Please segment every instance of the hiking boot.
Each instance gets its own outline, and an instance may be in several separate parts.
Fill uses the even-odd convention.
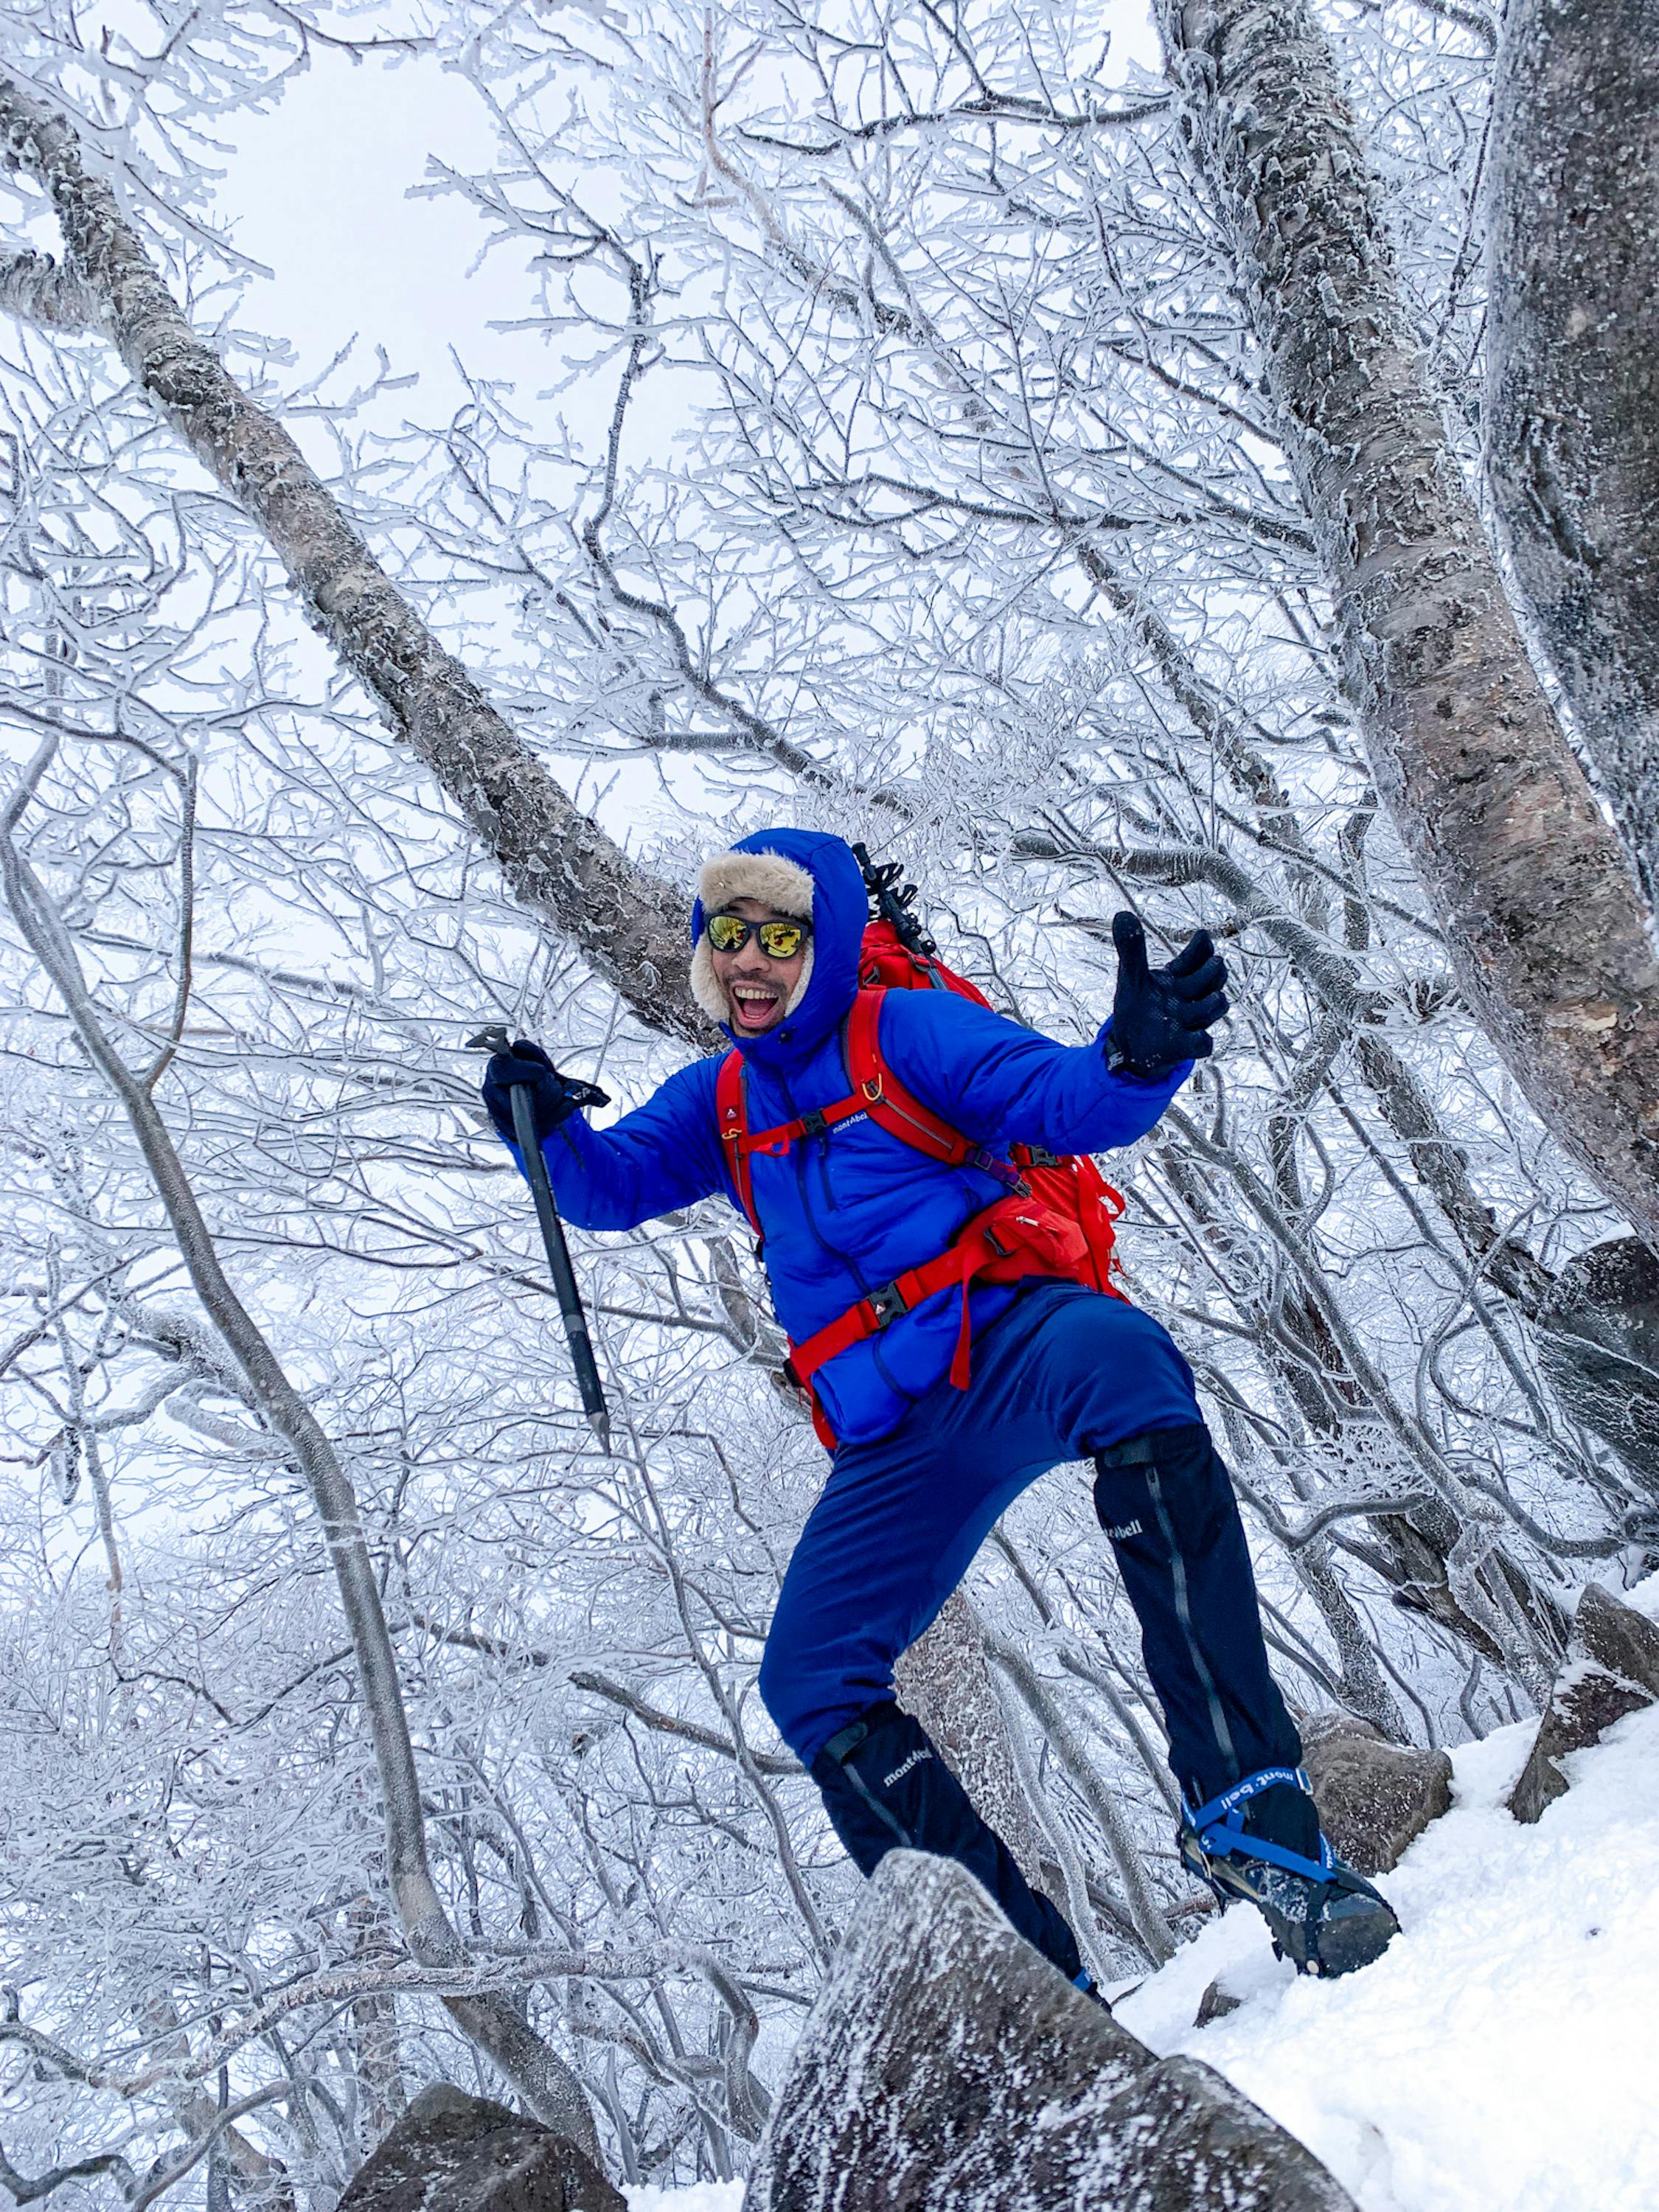
[[[1339,1859],[1319,1829],[1305,1775],[1301,1770],[1268,1769],[1240,1783],[1195,1812],[1185,1804],[1177,1840],[1182,1863],[1209,1886],[1223,1905],[1238,1898],[1250,1901],[1267,1921],[1277,1955],[1290,1959],[1299,1972],[1331,1977],[1355,1971],[1379,1957],[1399,1931],[1399,1922],[1385,1899],[1369,1882]],[[1303,1850],[1274,1838],[1272,1828],[1302,1827]]]

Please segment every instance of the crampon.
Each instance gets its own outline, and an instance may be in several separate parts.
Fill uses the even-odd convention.
[[[1399,1922],[1388,1903],[1370,1884],[1339,1858],[1321,1832],[1317,1860],[1245,1829],[1246,1807],[1263,1791],[1282,1783],[1309,1793],[1308,1776],[1300,1769],[1271,1768],[1249,1777],[1197,1810],[1185,1805],[1178,1841],[1182,1863],[1209,1886],[1223,1905],[1238,1898],[1252,1903],[1267,1922],[1277,1954],[1290,1960],[1299,1972],[1330,1978],[1356,1971],[1379,1957],[1399,1931]]]

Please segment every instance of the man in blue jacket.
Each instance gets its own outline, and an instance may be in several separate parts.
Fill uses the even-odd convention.
[[[1246,1896],[1264,1912],[1279,1948],[1304,1971],[1338,1974],[1375,1958],[1397,1930],[1390,1909],[1324,1842],[1300,1766],[1301,1741],[1267,1667],[1249,1560],[1232,1488],[1200,1417],[1189,1367],[1162,1326],[1133,1305],[1073,1281],[1030,1279],[970,1289],[971,1380],[952,1386],[963,1295],[959,1286],[926,1298],[828,1360],[812,1382],[836,1444],[829,1478],[790,1559],[762,1662],[760,1692],[782,1737],[815,1778],[836,1832],[866,1875],[897,1844],[959,1859],[983,1882],[1021,1932],[1081,1987],[1087,1985],[1073,1931],[1048,1899],[1033,1891],[917,1723],[893,1702],[894,1662],[931,1623],[1010,1501],[1054,1465],[1092,1459],[1095,1504],[1135,1610],[1183,1802],[1182,1858],[1224,1897]],[[1224,963],[1201,932],[1167,968],[1150,970],[1139,921],[1116,917],[1120,969],[1112,1018],[1093,1044],[1068,1048],[946,990],[889,990],[880,1005],[880,1057],[906,1091],[979,1148],[982,1166],[930,1159],[862,1113],[823,1123],[816,1114],[849,1098],[844,1029],[857,990],[866,888],[851,848],[835,836],[782,829],[754,835],[704,866],[693,915],[693,992],[742,1054],[749,1129],[800,1125],[787,1144],[751,1156],[751,1192],[778,1316],[797,1345],[937,1255],[1007,1188],[1012,1145],[1072,1155],[1132,1144],[1154,1126],[1226,1010]],[[541,1049],[522,1042],[490,1062],[483,1094],[498,1131],[512,1142],[511,1086],[527,1083],[558,1206],[580,1227],[619,1231],[736,1187],[717,1114],[718,1055],[687,1066],[607,1131],[592,1130]]]

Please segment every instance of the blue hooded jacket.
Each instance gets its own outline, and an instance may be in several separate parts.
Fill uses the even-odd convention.
[[[791,1340],[800,1342],[868,1294],[942,1251],[971,1216],[1006,1194],[991,1176],[935,1163],[863,1117],[853,1117],[777,1156],[754,1155],[751,1178],[775,1310]],[[1132,1144],[1152,1127],[1193,1066],[1186,1061],[1164,1081],[1146,1084],[1109,1073],[1100,1042],[1068,1048],[951,992],[893,989],[883,1001],[881,1053],[902,1084],[965,1136],[1000,1154],[1020,1142],[1065,1155]],[[720,1192],[739,1207],[716,1125],[717,1054],[678,1070],[643,1104],[601,1133],[574,1115],[544,1145],[557,1203],[569,1221],[586,1230],[623,1230]],[[854,997],[868,899],[851,848],[833,836],[784,829],[756,833],[734,849],[782,854],[814,880],[814,963],[802,1003],[772,1031],[733,1042],[744,1057],[750,1128],[768,1129],[847,1097],[850,1089],[842,1028]],[[814,1379],[827,1416],[842,1443],[884,1437],[948,1372],[958,1334],[959,1291],[941,1292],[826,1364]],[[971,1294],[975,1331],[1004,1310],[1015,1293],[1009,1286],[981,1286]],[[700,902],[691,921],[694,945],[704,927]]]

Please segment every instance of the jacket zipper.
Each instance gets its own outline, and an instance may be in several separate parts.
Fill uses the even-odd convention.
[[[825,1232],[815,1213],[808,1187],[808,1170],[805,1143],[799,1142],[793,1146],[795,1175],[802,1216],[817,1245],[845,1269],[862,1297],[868,1295],[872,1287],[853,1255],[841,1249]],[[836,1211],[830,1189],[827,1169],[829,1135],[827,1132],[817,1140],[824,1196],[824,1212]],[[789,1110],[789,1119],[799,1118],[799,1110],[788,1082],[781,1074],[776,1079]]]

